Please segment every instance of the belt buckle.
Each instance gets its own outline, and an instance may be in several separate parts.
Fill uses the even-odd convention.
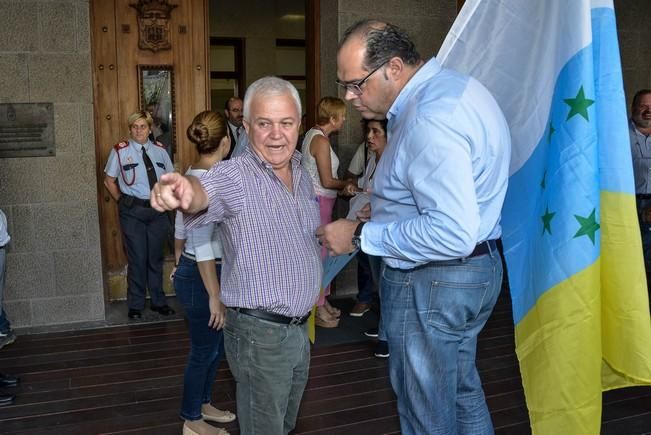
[[[301,323],[302,318],[298,317],[293,317],[289,323],[289,325],[296,326],[300,325]]]

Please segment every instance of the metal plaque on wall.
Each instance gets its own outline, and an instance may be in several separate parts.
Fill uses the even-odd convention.
[[[0,158],[19,157],[51,156],[55,155],[54,116],[52,103],[0,103]]]

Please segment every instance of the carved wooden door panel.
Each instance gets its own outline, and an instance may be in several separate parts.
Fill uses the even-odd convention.
[[[170,65],[173,76],[174,107],[173,111],[175,144],[174,163],[177,170],[184,170],[194,158],[194,151],[183,133],[197,112],[207,109],[209,104],[208,81],[208,49],[207,0],[91,0],[91,26],[94,96],[94,108],[98,201],[105,289],[109,301],[126,298],[126,263],[116,204],[103,186],[104,170],[112,145],[128,137],[127,117],[135,111],[143,109],[139,76],[140,66]],[[165,279],[167,293],[172,292],[169,280]],[[156,10],[138,10],[145,4]],[[166,263],[166,272],[171,268],[171,256]],[[160,19],[166,10],[169,16],[168,20]]]

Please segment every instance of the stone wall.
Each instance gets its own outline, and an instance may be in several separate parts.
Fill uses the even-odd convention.
[[[7,279],[4,298],[4,307],[14,327],[43,325],[104,319],[104,303],[96,195],[97,191],[93,118],[89,14],[89,1],[64,0],[60,1],[43,0],[19,1],[0,0],[0,103],[26,103],[49,102],[54,103],[54,120],[56,155],[51,157],[0,158],[0,207],[7,213],[12,240],[7,252]]]
[[[634,0],[614,0],[617,23],[625,91],[627,100],[627,107],[629,107],[633,96],[637,90],[644,88],[651,88],[651,25],[651,3]]]

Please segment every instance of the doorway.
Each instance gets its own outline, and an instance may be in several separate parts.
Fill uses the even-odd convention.
[[[210,96],[212,109],[216,111],[224,110],[225,102],[232,96],[243,98],[247,86],[258,78],[269,75],[274,75],[290,81],[298,90],[303,108],[303,114],[311,121],[318,96],[318,83],[319,79],[317,66],[319,51],[318,44],[319,2],[311,0],[243,0],[236,2],[221,0],[209,0],[209,22]]]

